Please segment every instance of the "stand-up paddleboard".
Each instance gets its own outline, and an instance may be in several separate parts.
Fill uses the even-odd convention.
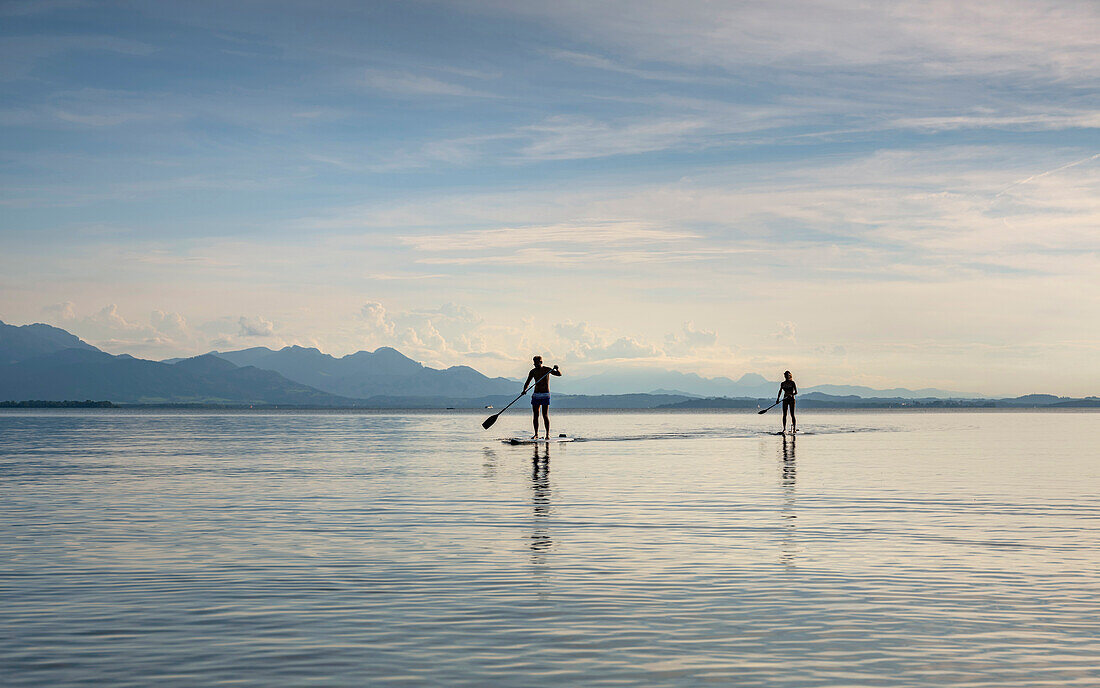
[[[545,444],[550,443],[570,442],[574,441],[575,437],[560,435],[556,437],[546,438],[541,437],[539,438],[511,438],[503,439],[502,442],[513,445]]]

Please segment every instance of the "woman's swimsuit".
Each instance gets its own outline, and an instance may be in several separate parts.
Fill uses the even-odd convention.
[[[781,390],[784,392],[783,405],[784,410],[789,407],[792,408],[795,406],[795,394],[797,393],[797,389],[793,381],[784,381],[781,385]]]

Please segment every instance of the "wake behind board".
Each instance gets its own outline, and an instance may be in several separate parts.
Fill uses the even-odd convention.
[[[575,438],[567,436],[556,436],[558,437],[544,438],[509,438],[501,440],[504,443],[515,445],[546,444],[549,443],[572,442]]]

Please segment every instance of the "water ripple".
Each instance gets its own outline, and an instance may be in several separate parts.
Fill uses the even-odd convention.
[[[103,413],[0,413],[0,663],[8,686],[191,686],[230,683],[251,686],[618,686],[1043,686],[1100,685],[1099,576],[1099,414],[815,414],[803,437],[773,437],[773,420],[751,414],[556,414],[556,423],[588,441],[553,447],[500,447],[469,414]]]

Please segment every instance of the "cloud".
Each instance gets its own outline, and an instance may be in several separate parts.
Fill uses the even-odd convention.
[[[188,328],[186,320],[181,314],[174,312],[166,312],[158,310],[154,310],[151,316],[151,322],[153,327],[160,332],[176,334],[177,335],[188,333]]]
[[[710,123],[696,118],[671,118],[634,122],[614,123],[573,116],[554,116],[540,123],[526,126],[516,133],[529,140],[519,151],[519,156],[534,160],[574,160],[643,153],[668,149],[683,143],[690,137],[710,128]]]
[[[662,355],[661,349],[656,346],[644,343],[632,337],[621,337],[601,346],[583,349],[583,358],[591,361],[613,359],[635,359],[656,357]]]
[[[51,57],[79,52],[109,52],[123,55],[140,56],[147,55],[155,51],[155,47],[147,43],[108,35],[37,35],[33,36],[8,36],[0,38],[0,82],[29,77],[39,62]]]
[[[641,220],[596,219],[588,222],[581,221],[551,225],[522,226],[472,230],[442,234],[408,235],[400,238],[401,242],[420,252],[439,252],[449,254],[457,252],[491,251],[495,252],[506,251],[511,255],[530,247],[545,247],[536,253],[541,256],[544,250],[552,251],[561,256],[571,255],[570,247],[591,245],[604,246],[638,246],[672,244],[696,237],[692,232],[663,228]],[[454,258],[442,258],[435,261],[440,264],[466,260],[459,256]]]
[[[268,337],[273,335],[274,331],[274,324],[270,321],[262,317],[252,317],[240,316],[239,321],[239,336],[244,337]]]
[[[588,347],[596,346],[603,341],[603,336],[598,333],[586,322],[576,322],[569,321],[562,323],[557,323],[553,327],[554,332],[560,337],[573,343],[573,344]]]
[[[934,116],[901,118],[889,121],[890,127],[938,132],[965,129],[975,129],[990,128],[1010,131],[1017,130],[1038,131],[1068,129],[1085,129],[1100,128],[1100,111],[1091,110],[1073,112],[1029,114],[963,114],[947,116]]]
[[[376,333],[391,336],[395,333],[395,326],[393,322],[388,319],[387,312],[384,306],[378,302],[368,302],[360,308],[360,316],[366,324],[369,329]]]
[[[49,321],[69,331],[92,344],[109,352],[156,357],[161,351],[169,351],[171,356],[182,351],[191,351],[203,344],[202,337],[190,328],[185,318],[180,313],[155,310],[150,313],[148,322],[127,318],[117,304],[109,304],[87,315],[80,315],[74,303],[69,300],[43,308]]]
[[[795,323],[788,321],[778,323],[778,329],[772,336],[776,339],[784,341],[794,342],[796,341],[795,330]]]
[[[595,329],[585,322],[568,321],[554,325],[553,329],[571,358],[583,361],[598,361],[612,359],[633,359],[659,357],[663,355],[663,351],[657,346],[640,341],[634,337],[624,336],[616,337],[607,331]]]
[[[680,333],[668,334],[665,341],[665,351],[670,354],[683,356],[693,354],[702,349],[716,348],[718,344],[718,336],[716,331],[697,328],[693,320],[683,323]]]
[[[401,96],[451,96],[492,98],[494,95],[451,82],[447,82],[428,76],[406,72],[395,72],[370,69],[364,72],[361,80],[363,84],[374,90]]]
[[[574,38],[641,61],[719,68],[735,73],[764,68],[797,68],[803,72],[874,70],[883,74],[924,76],[1029,76],[1081,81],[1098,75],[1095,38],[1100,31],[1100,13],[1091,2],[1023,1],[970,5],[942,1],[854,4],[840,0],[778,0],[764,4],[739,2],[718,4],[702,1],[641,4],[627,0],[591,3],[580,0],[564,0],[551,5],[484,2],[483,6],[525,15],[570,33]]]
[[[75,304],[71,301],[66,301],[61,303],[49,305],[43,308],[44,313],[59,321],[67,321],[75,318]]]
[[[120,313],[116,304],[110,304],[88,318],[90,322],[97,323],[107,327],[111,327],[120,330],[134,330],[139,328],[139,326],[128,322]]]

